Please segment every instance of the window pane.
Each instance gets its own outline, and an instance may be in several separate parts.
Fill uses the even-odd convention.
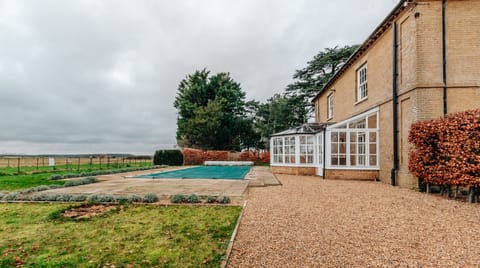
[[[370,132],[369,135],[369,139],[370,143],[376,143],[377,139],[376,138],[376,133],[374,132]]]
[[[376,144],[374,143],[370,143],[369,148],[370,155],[371,154],[376,154]]]
[[[344,154],[346,154],[346,144],[344,143],[340,143],[339,146],[339,153]]]
[[[331,148],[331,153],[333,154],[337,154],[338,152],[338,144],[336,143],[332,143]]]
[[[357,148],[358,144],[356,143],[350,143],[350,153],[353,154],[357,154],[358,152],[357,153]]]
[[[377,128],[377,116],[376,114],[371,116],[368,119],[368,128]]]
[[[350,135],[350,141],[352,142],[356,142],[357,138],[357,133],[355,132],[351,132]]]
[[[370,166],[376,166],[377,164],[377,159],[375,155],[370,155],[369,160],[370,164],[369,162]]]
[[[351,166],[355,166],[356,164],[356,160],[357,156],[355,155],[351,155],[350,158],[350,164]]]
[[[338,132],[332,132],[331,135],[331,141],[334,142],[338,142],[338,136],[339,138]]]
[[[337,156],[333,156],[332,154],[331,161],[331,165],[338,165],[339,161],[338,162],[338,157]]]

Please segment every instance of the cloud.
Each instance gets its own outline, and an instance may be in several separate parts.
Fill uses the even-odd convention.
[[[274,94],[283,91],[295,70],[301,68],[320,50],[327,47],[362,42],[396,4],[395,0],[341,1],[321,1],[307,0],[297,1],[249,0],[241,1],[207,0],[158,1],[78,0],[66,1],[2,0],[0,4],[0,110],[2,129],[0,133],[0,153],[71,153],[112,152],[151,153],[159,147],[171,147],[175,144],[176,114],[173,104],[179,80],[198,69],[206,68],[215,72],[228,71],[247,93],[247,97],[263,101]]]

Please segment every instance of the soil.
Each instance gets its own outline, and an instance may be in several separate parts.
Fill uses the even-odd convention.
[[[84,219],[102,215],[107,213],[113,210],[120,209],[121,209],[121,206],[115,205],[86,205],[88,206],[84,206],[73,208],[62,213],[63,218],[64,217],[76,219]]]

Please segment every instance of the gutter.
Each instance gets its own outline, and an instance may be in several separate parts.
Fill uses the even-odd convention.
[[[447,69],[446,48],[446,0],[442,0],[442,68],[443,90],[443,115],[446,116],[447,114]]]
[[[393,65],[392,80],[392,104],[393,112],[392,110],[393,120],[393,166],[391,170],[391,185],[394,186],[396,185],[396,179],[397,173],[399,166],[398,138],[398,87],[397,83],[398,71],[398,55],[397,32],[397,23],[393,21],[393,28],[392,26],[393,36],[393,60],[392,67]]]

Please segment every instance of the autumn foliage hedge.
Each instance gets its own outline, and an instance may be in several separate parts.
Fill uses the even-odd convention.
[[[409,141],[416,146],[410,153],[409,162],[409,170],[416,176],[426,183],[450,186],[467,186],[471,187],[480,185],[480,109],[451,114],[441,119],[417,123],[413,124],[409,133]]]
[[[185,148],[181,151],[183,152],[184,165],[200,165],[204,163],[204,161],[251,161],[256,162],[269,163],[270,157],[268,151],[263,152],[255,151],[245,151],[238,153],[233,153],[226,151],[221,151],[209,150],[205,151],[197,149]]]

